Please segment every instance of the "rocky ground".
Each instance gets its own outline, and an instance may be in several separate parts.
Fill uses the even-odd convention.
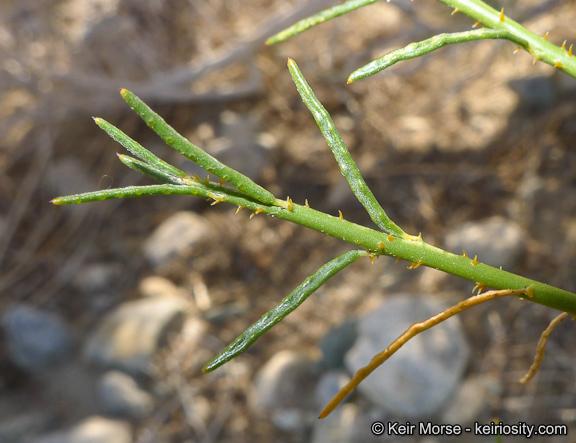
[[[0,267],[0,442],[55,442],[370,441],[372,422],[490,423],[567,424],[569,435],[534,441],[573,442],[576,429],[574,324],[566,321],[552,334],[540,374],[526,386],[517,382],[531,365],[539,336],[557,312],[515,299],[501,299],[478,307],[421,336],[392,359],[327,420],[315,419],[325,403],[357,368],[409,326],[470,295],[473,285],[426,268],[411,270],[383,256],[373,264],[361,259],[331,280],[284,321],[267,333],[244,355],[211,374],[201,375],[202,365],[324,263],[348,249],[347,245],[300,227],[225,206],[183,197],[155,197],[58,208],[47,203],[53,196],[150,182],[116,162],[120,147],[92,124],[91,115],[104,117],[163,158],[188,171],[197,171],[152,135],[116,94],[120,86],[134,90],[191,140],[279,195],[335,215],[341,210],[347,220],[370,225],[370,221],[346,185],[315,124],[298,97],[284,63],[292,56],[330,113],[375,195],[394,221],[410,233],[422,232],[424,240],[461,254],[462,249],[495,266],[574,291],[573,262],[576,255],[576,81],[514,49],[510,42],[476,42],[450,47],[348,86],[348,73],[379,54],[436,33],[469,29],[472,21],[431,0],[380,2],[321,26],[275,47],[264,47],[264,38],[299,17],[331,5],[333,1],[152,1],[119,0],[9,1],[0,4]],[[557,44],[575,42],[576,6],[570,2],[506,1],[496,6]],[[413,435],[401,441],[442,442],[445,438]],[[466,435],[461,441],[490,442],[495,438]],[[524,437],[507,437],[504,442],[524,441]]]

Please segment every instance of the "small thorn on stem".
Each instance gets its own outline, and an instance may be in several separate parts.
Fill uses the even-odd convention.
[[[479,23],[481,22],[477,21],[472,25],[472,28],[474,28],[478,26],[479,25],[481,24]]]
[[[504,8],[502,8],[500,13],[500,17],[499,18],[500,22],[505,22]]]
[[[339,218],[340,220],[344,220],[344,218],[342,213],[339,209],[338,213],[339,211]]]
[[[420,260],[417,262],[413,262],[406,268],[410,270],[415,269],[423,264],[423,262],[424,261]]]
[[[455,14],[460,12],[461,11],[460,8],[455,8],[451,14],[451,15],[455,15]]]
[[[548,41],[548,39],[549,31],[547,31],[543,36],[542,38],[547,41]]]
[[[250,219],[251,219],[256,215],[260,213],[264,212],[263,208],[260,207],[258,208],[250,215]]]
[[[211,206],[213,206],[221,202],[227,201],[225,196],[215,196],[211,198],[215,199],[213,203],[211,203]]]
[[[554,65],[555,68],[562,68],[563,66],[563,64],[559,61],[557,61]]]
[[[519,46],[513,51],[513,54],[515,54],[521,50],[522,48],[523,47]]]
[[[483,284],[479,282],[478,281],[472,290],[473,295],[476,290],[477,292],[476,296],[477,295],[481,295],[480,294],[484,289],[486,289],[486,285]]]

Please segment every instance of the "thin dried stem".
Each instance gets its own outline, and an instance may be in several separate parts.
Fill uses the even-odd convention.
[[[534,361],[528,372],[524,377],[519,380],[520,383],[526,383],[532,379],[537,372],[544,358],[546,350],[546,343],[549,336],[552,332],[564,319],[568,317],[569,313],[563,312],[552,320],[548,327],[543,332],[538,343],[537,348],[537,352],[534,358]]]
[[[349,394],[366,378],[411,339],[422,332],[433,327],[459,313],[477,305],[496,298],[511,295],[530,295],[530,290],[526,288],[518,290],[495,290],[471,297],[422,322],[416,323],[411,326],[390,345],[390,346],[380,353],[374,356],[368,365],[358,370],[350,382],[339,391],[336,395],[326,406],[320,414],[319,418],[324,418],[330,414],[338,405]]]

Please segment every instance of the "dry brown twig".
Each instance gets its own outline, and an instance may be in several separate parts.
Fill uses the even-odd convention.
[[[319,418],[324,418],[330,414],[338,405],[348,395],[366,378],[411,339],[422,332],[429,329],[450,318],[470,308],[490,300],[509,295],[518,295],[523,294],[529,297],[531,296],[530,288],[516,290],[495,290],[473,296],[450,307],[438,314],[422,322],[416,323],[411,326],[384,350],[380,353],[374,356],[368,365],[358,370],[350,382],[339,391],[336,395],[326,406],[320,414]]]
[[[537,351],[535,356],[534,361],[527,374],[523,378],[518,381],[521,383],[526,383],[532,379],[538,370],[545,356],[547,339],[552,332],[564,319],[568,317],[569,313],[563,312],[552,320],[548,327],[543,332],[537,346]]]

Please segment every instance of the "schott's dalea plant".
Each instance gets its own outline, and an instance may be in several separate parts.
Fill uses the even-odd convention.
[[[304,206],[293,202],[291,198],[280,199],[241,173],[225,165],[179,134],[162,118],[130,91],[123,89],[120,94],[133,109],[167,144],[214,176],[219,177],[218,181],[192,176],[162,160],[113,125],[100,118],[95,118],[96,124],[134,156],[118,154],[119,159],[127,166],[157,181],[162,184],[109,189],[55,198],[51,203],[63,205],[141,196],[178,194],[202,197],[215,204],[225,202],[250,211],[250,218],[262,213],[310,228],[352,244],[354,248],[322,266],[276,306],[257,321],[204,367],[204,372],[212,371],[243,352],[263,334],[294,310],[331,277],[361,257],[368,257],[371,261],[382,254],[409,262],[408,269],[427,266],[474,282],[477,294],[420,323],[414,324],[385,350],[373,358],[334,398],[320,414],[321,418],[326,416],[364,379],[414,336],[467,309],[495,298],[512,295],[562,311],[544,332],[539,343],[534,363],[521,382],[526,382],[535,374],[544,355],[546,340],[556,325],[570,315],[576,315],[576,294],[535,281],[482,263],[477,256],[457,255],[428,244],[422,237],[408,234],[390,219],[371,192],[338,132],[329,114],[317,98],[295,62],[289,58],[288,69],[302,100],[313,116],[351,189],[380,230],[374,230],[345,220],[341,211],[337,217],[312,209],[306,200]],[[391,52],[353,72],[347,81],[351,83],[379,72],[399,61],[419,57],[445,45],[485,39],[506,39],[530,53],[536,61],[542,61],[576,77],[576,63],[571,46],[566,50],[566,41],[558,48],[543,37],[537,36],[505,15],[503,9],[499,12],[478,0],[439,0],[468,16],[485,28],[450,34],[442,34]],[[312,16],[269,39],[267,44],[274,44],[321,23],[377,1],[373,0],[352,0]],[[494,290],[483,292],[487,287]]]

